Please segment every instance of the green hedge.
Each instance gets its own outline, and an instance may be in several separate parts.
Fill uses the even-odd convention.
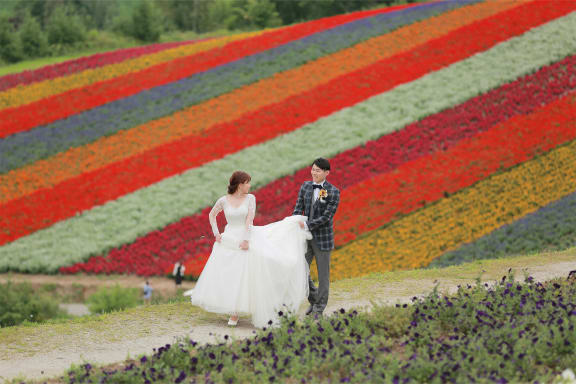
[[[112,287],[102,287],[95,293],[88,297],[87,302],[88,307],[91,313],[106,313],[116,311],[124,310],[128,308],[134,307],[141,303],[140,292],[137,288],[125,288],[117,284]]]
[[[65,312],[59,308],[58,303],[44,293],[38,293],[27,283],[13,283],[9,281],[0,285],[0,327],[4,327],[17,325],[27,321],[30,322],[42,322],[53,318],[66,317]]]

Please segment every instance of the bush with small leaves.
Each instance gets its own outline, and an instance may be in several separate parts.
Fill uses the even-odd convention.
[[[138,289],[134,288],[124,288],[117,284],[115,286],[109,287],[102,287],[95,293],[88,297],[87,301],[89,309],[92,313],[105,313],[122,310],[136,306],[140,303],[140,294]]]

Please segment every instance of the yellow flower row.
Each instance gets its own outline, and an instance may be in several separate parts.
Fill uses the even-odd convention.
[[[147,55],[98,68],[88,70],[62,77],[16,87],[0,93],[0,109],[18,107],[51,96],[99,82],[105,81],[116,77],[143,70],[150,67],[184,57],[192,55],[228,44],[232,42],[265,33],[265,31],[241,34],[208,40],[194,44],[186,45]]]
[[[101,139],[87,145],[75,148],[0,176],[0,186],[4,186],[0,194],[0,203],[27,195],[38,189],[49,188],[66,180],[168,143],[205,130],[215,125],[232,121],[247,113],[275,103],[280,103],[290,97],[310,90],[341,76],[393,56],[451,32],[463,26],[517,6],[516,2],[492,2],[461,8],[418,23],[401,28],[391,33],[371,39],[363,43],[252,84],[165,117]]]
[[[573,192],[576,184],[576,140],[505,172],[480,182],[474,186],[442,200],[437,203],[409,215],[361,239],[333,252],[331,264],[331,279],[335,280],[369,274],[373,272],[418,268],[428,265],[433,259],[465,243],[474,241],[496,229],[563,197]]]

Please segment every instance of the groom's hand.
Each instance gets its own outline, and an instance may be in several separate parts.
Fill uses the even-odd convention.
[[[303,222],[301,221],[298,222],[298,223],[301,229],[305,229],[305,226]]]
[[[248,250],[249,248],[249,242],[247,240],[243,240],[240,244],[240,249],[244,250]]]

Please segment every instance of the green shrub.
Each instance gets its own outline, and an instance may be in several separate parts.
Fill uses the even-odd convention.
[[[22,60],[24,57],[17,34],[14,31],[10,25],[9,21],[5,18],[0,18],[0,58],[4,61],[8,63],[14,63]]]
[[[269,0],[235,0],[232,4],[232,13],[234,17],[230,21],[229,28],[234,29],[256,29],[276,27],[280,26],[282,22],[274,4]]]
[[[65,10],[59,6],[54,12],[47,27],[48,40],[51,45],[74,45],[78,43],[86,41],[86,31],[80,19],[77,15],[67,15]]]
[[[19,33],[20,37],[20,41],[23,53],[28,57],[33,58],[46,56],[49,52],[47,39],[38,22],[33,17],[27,17],[24,22]]]
[[[122,310],[138,305],[140,302],[140,291],[136,288],[124,288],[117,284],[112,287],[102,287],[95,293],[88,297],[87,302],[89,309],[92,313],[104,313]]]
[[[152,2],[148,0],[143,0],[136,8],[132,16],[132,24],[131,33],[133,37],[145,42],[157,42],[159,39],[162,32],[162,27],[163,23],[159,12]]]
[[[45,295],[36,293],[28,283],[13,283],[9,281],[0,285],[0,327],[14,326],[23,323],[24,321],[37,322],[42,322],[52,318],[62,317],[66,317],[65,312],[59,309],[58,303]]]

